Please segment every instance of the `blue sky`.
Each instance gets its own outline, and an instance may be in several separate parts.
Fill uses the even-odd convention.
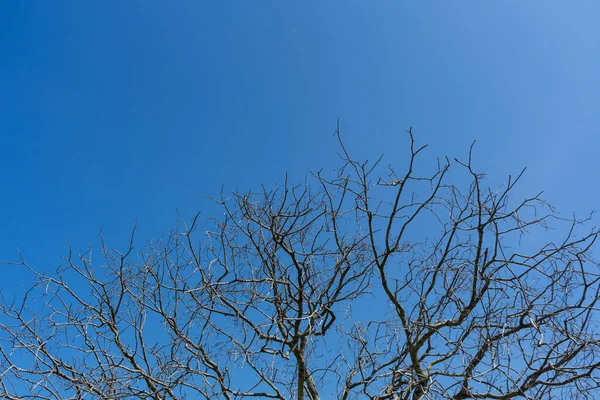
[[[109,243],[125,246],[133,221],[138,221],[138,236],[143,242],[171,228],[179,212],[185,219],[208,206],[201,194],[217,195],[220,190],[250,189],[282,180],[286,171],[297,181],[310,169],[331,170],[338,165],[333,132],[338,117],[348,146],[359,158],[385,153],[389,164],[405,160],[406,129],[412,125],[420,143],[430,143],[429,156],[464,156],[472,140],[477,140],[475,161],[495,185],[503,183],[506,175],[529,167],[521,188],[523,195],[545,190],[547,198],[567,214],[599,208],[598,165],[597,156],[600,145],[600,3],[593,1],[508,1],[486,2],[317,1],[299,2],[262,1],[92,2],[66,1],[58,2],[2,2],[0,10],[0,259],[15,259],[17,247],[34,266],[54,268],[66,250],[66,236],[78,249],[95,240],[101,227]],[[14,267],[2,267],[4,286],[16,276]]]

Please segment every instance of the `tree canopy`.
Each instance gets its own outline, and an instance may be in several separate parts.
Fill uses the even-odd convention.
[[[373,162],[357,161],[340,141],[340,167],[335,173],[313,172],[300,185],[288,182],[254,192],[225,194],[213,199],[222,212],[211,219],[198,214],[191,222],[180,221],[174,230],[141,249],[134,249],[134,239],[120,252],[102,241],[99,252],[68,253],[61,268],[47,273],[24,261],[11,262],[12,268],[27,268],[36,282],[21,296],[3,295],[0,310],[0,394],[3,398],[218,399],[264,398],[281,399],[512,399],[593,398],[600,379],[598,308],[600,284],[599,263],[591,256],[599,231],[589,226],[590,218],[566,219],[538,195],[519,197],[515,189],[523,172],[499,186],[489,185],[472,161],[470,149],[466,160],[443,158],[428,172],[416,163],[427,146],[419,146],[409,129],[406,162],[399,166],[386,166],[382,158]]]

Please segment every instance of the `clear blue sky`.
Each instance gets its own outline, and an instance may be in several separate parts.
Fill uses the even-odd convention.
[[[594,1],[296,1],[120,1],[1,2],[0,11],[0,259],[16,259],[16,247],[37,267],[56,267],[68,236],[78,249],[95,240],[101,226],[110,244],[124,245],[134,220],[138,220],[140,240],[150,239],[173,226],[177,210],[187,219],[206,204],[199,194],[217,195],[220,189],[250,189],[282,179],[286,171],[297,180],[309,169],[335,168],[337,148],[332,133],[339,117],[348,146],[359,158],[385,153],[389,163],[404,159],[405,129],[412,125],[420,143],[431,143],[430,156],[462,156],[476,138],[476,165],[489,173],[491,183],[503,183],[503,176],[529,166],[522,188],[525,195],[544,189],[548,198],[567,214],[599,208],[598,159],[600,138],[600,2]],[[14,271],[6,265],[1,272],[5,284]]]

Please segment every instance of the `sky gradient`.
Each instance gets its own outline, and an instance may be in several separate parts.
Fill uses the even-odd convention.
[[[99,2],[64,1],[60,2],[2,2],[0,12],[0,259],[16,260],[18,247],[33,266],[53,269],[66,251],[66,236],[77,250],[96,240],[101,227],[108,242],[124,247],[134,221],[138,223],[138,240],[146,241],[173,227],[178,214],[187,219],[208,206],[200,194],[217,195],[223,186],[225,191],[254,189],[282,180],[286,172],[297,182],[310,170],[332,171],[339,163],[333,132],[338,118],[349,149],[359,158],[373,158],[384,152],[386,163],[399,163],[406,158],[406,129],[412,126],[419,143],[429,143],[428,156],[464,157],[475,139],[475,166],[488,173],[490,185],[503,184],[505,176],[528,166],[520,191],[525,196],[544,190],[546,197],[567,215],[599,208],[598,151],[600,144],[600,5],[597,1],[407,2],[378,1],[278,2],[274,1],[164,2],[155,1]],[[12,267],[3,266],[1,288],[17,283],[19,275]]]

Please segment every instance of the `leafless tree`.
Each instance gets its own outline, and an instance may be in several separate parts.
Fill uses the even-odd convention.
[[[220,218],[203,219],[198,214],[188,226],[181,221],[171,233],[136,252],[132,241],[124,252],[102,243],[98,262],[90,250],[78,256],[70,250],[61,268],[48,274],[30,266],[22,259],[5,268],[27,268],[36,283],[20,297],[5,294],[0,304],[0,396],[9,399],[181,399],[185,398],[362,399],[593,399],[599,386],[600,348],[598,324],[599,269],[591,253],[600,231],[587,228],[589,219],[564,219],[537,195],[517,201],[515,188],[522,173],[497,189],[490,188],[470,160],[442,160],[428,176],[415,171],[421,152],[409,130],[408,162],[400,174],[378,162],[356,162],[340,139],[341,167],[331,178],[322,173],[310,174],[302,185],[284,184],[277,188],[213,199],[224,212]]]

